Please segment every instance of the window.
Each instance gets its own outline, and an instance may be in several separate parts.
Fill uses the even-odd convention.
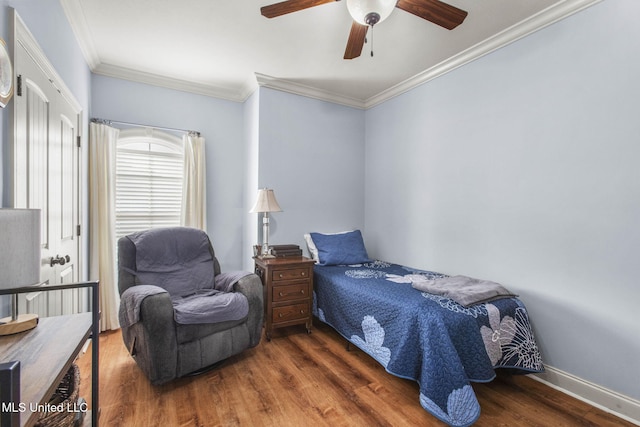
[[[183,145],[181,139],[166,133],[148,129],[132,129],[121,131],[117,144],[116,159],[116,238],[138,231],[150,228],[176,226],[180,225],[183,181]]]

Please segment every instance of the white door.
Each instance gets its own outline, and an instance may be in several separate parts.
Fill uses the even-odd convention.
[[[63,95],[53,80],[33,57],[25,46],[18,42],[15,48],[15,66],[18,82],[14,99],[14,207],[41,209],[41,237],[42,247],[41,280],[44,286],[54,284],[71,283],[79,280],[79,258],[80,252],[79,225],[79,168],[78,125],[80,121],[80,113]],[[85,305],[79,290],[27,294],[20,308],[44,316],[75,313]]]

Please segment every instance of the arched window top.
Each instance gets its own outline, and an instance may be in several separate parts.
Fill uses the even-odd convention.
[[[183,145],[182,139],[174,135],[151,128],[136,128],[119,131],[118,144],[124,148],[131,149],[137,149],[160,152],[181,153]]]

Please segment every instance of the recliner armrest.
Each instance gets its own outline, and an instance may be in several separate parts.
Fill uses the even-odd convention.
[[[264,306],[263,299],[264,292],[262,282],[258,276],[253,273],[243,277],[234,284],[233,288],[234,292],[240,292],[247,298],[249,305],[249,312],[247,322],[250,334],[251,348],[259,344],[261,338],[264,313]]]
[[[159,384],[175,378],[177,370],[177,342],[173,306],[168,292],[147,296],[142,302],[140,308],[140,321],[126,330],[123,329],[125,342],[128,348],[134,353],[139,365],[145,372],[152,383]],[[134,344],[136,348],[131,348]]]

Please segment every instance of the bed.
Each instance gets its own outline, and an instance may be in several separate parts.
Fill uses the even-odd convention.
[[[447,297],[418,290],[413,285],[421,279],[434,281],[448,276],[434,272],[419,270],[366,257],[366,252],[355,257],[324,262],[320,248],[319,263],[314,266],[314,291],[313,312],[318,319],[332,327],[350,342],[371,356],[393,375],[417,381],[420,389],[419,400],[422,407],[437,418],[452,426],[466,426],[474,423],[480,415],[480,407],[470,383],[492,381],[496,368],[506,368],[522,373],[544,371],[539,351],[533,335],[525,306],[516,296],[501,296],[488,302],[464,306]],[[352,245],[342,244],[338,251],[347,251]],[[314,241],[321,240],[314,232]],[[354,259],[365,262],[351,263]]]

